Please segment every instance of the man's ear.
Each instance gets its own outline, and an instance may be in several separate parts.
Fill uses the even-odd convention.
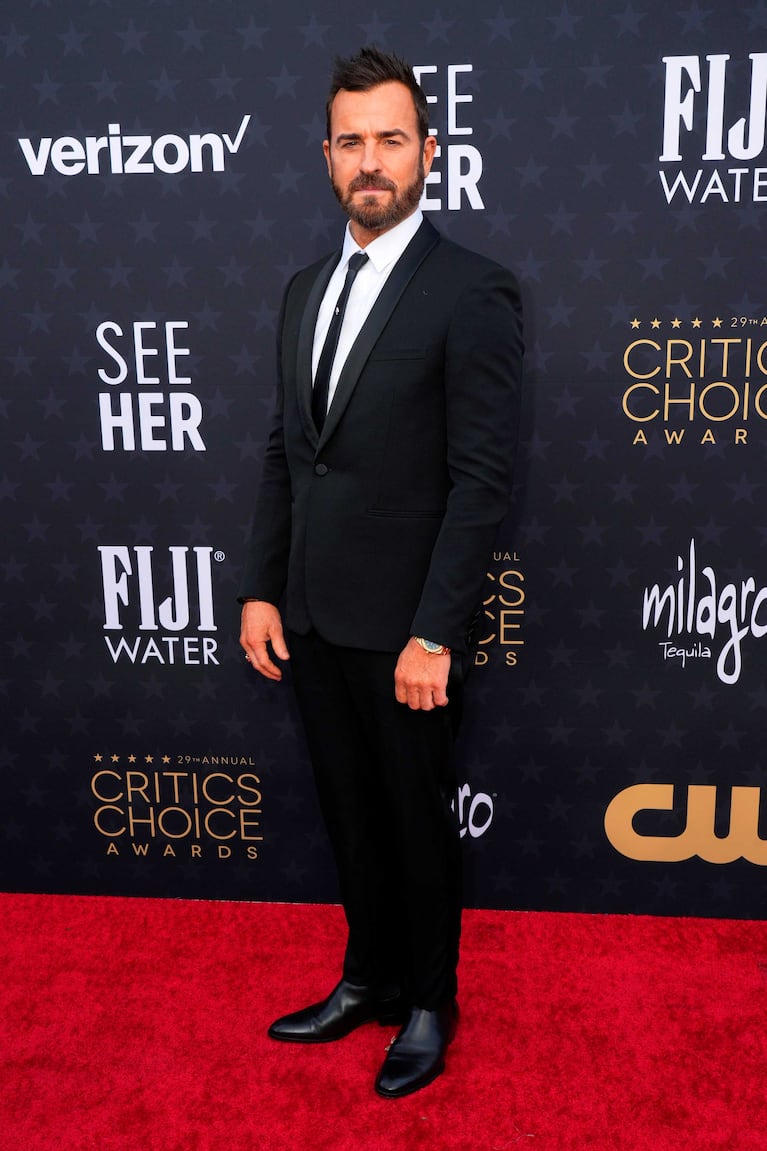
[[[424,142],[423,153],[423,165],[425,175],[428,175],[431,169],[437,145],[437,139],[433,136],[427,136]]]
[[[323,151],[325,156],[328,172],[329,177],[332,177],[332,173],[330,153],[330,144],[327,139],[323,141]]]

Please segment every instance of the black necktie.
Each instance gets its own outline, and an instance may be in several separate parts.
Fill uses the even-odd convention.
[[[364,252],[356,252],[349,260],[345,281],[332,316],[315,374],[312,401],[312,416],[318,432],[322,430],[325,420],[328,404],[330,377],[346,306],[353,282],[359,270],[369,258]]]

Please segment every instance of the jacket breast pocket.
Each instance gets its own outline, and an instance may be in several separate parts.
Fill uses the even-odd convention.
[[[376,348],[370,358],[365,375],[366,396],[370,401],[370,411],[374,413],[379,402],[386,415],[378,425],[379,445],[375,455],[375,470],[369,490],[368,513],[380,518],[419,520],[440,519],[444,514],[448,489],[445,398],[443,377],[437,358],[438,349],[399,344]]]
[[[377,517],[391,519],[416,520],[421,519],[425,520],[440,519],[444,516],[444,508],[434,509],[395,509],[374,507],[369,509],[366,514],[372,517]]]
[[[418,348],[404,347],[392,347],[394,348],[374,349],[369,358],[369,362],[408,361],[423,361],[426,357],[426,349],[423,347]]]

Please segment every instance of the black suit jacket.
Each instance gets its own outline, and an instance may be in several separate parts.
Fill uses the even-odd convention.
[[[515,279],[506,268],[443,239],[425,219],[390,275],[347,359],[321,437],[311,421],[311,366],[313,335],[319,305],[339,253],[298,273],[286,290],[278,332],[279,382],[276,409],[266,452],[240,596],[279,603],[284,595],[284,622],[293,630],[305,634],[312,626],[331,643],[370,650],[399,651],[413,633],[464,651],[471,623],[481,598],[486,568],[498,526],[507,510],[518,425],[522,348],[520,299]]]

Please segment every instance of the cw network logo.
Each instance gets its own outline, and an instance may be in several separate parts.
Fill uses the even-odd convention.
[[[715,826],[717,787],[709,785],[690,785],[687,790],[686,819],[684,829],[672,835],[649,834],[637,831],[634,826],[635,817],[649,813],[667,813],[674,810],[674,784],[645,784],[632,785],[616,795],[609,804],[604,817],[605,832],[609,841],[618,852],[632,860],[677,863],[696,857],[713,864],[729,864],[741,858],[760,866],[767,866],[767,841],[759,836],[761,791],[760,787],[732,786],[731,793],[728,832],[723,836],[716,833]]]
[[[251,118],[249,114],[244,116],[234,137],[226,133],[219,134],[212,132],[192,134],[186,137],[175,134],[164,134],[154,139],[150,135],[138,134],[122,135],[120,123],[109,123],[107,135],[86,137],[82,140],[72,136],[41,137],[36,146],[29,138],[19,138],[18,142],[32,176],[44,176],[51,166],[59,174],[66,176],[109,173],[119,175],[152,174],[159,172],[172,175],[187,170],[198,173],[206,171],[220,172],[225,170],[227,153],[234,155],[239,151]]]

